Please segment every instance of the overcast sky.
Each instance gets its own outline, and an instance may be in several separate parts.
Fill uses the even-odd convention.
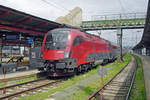
[[[63,16],[69,12],[69,10],[72,10],[73,8],[78,6],[78,7],[82,8],[83,12],[83,20],[90,19],[92,15],[99,15],[110,14],[123,13],[140,12],[146,12],[148,1],[149,0],[0,0],[0,4],[3,5],[31,14],[37,16],[51,20],[55,20],[57,17],[62,16]]]
[[[91,16],[96,15],[103,15],[112,14],[125,13],[142,12],[146,12],[147,10],[148,0],[0,0],[0,4],[24,12],[37,16],[50,20],[52,20],[54,21],[57,17],[66,15],[71,10],[75,7],[79,7],[82,8],[83,14],[83,20],[91,20]],[[124,39],[123,41],[125,45],[134,45],[140,41],[143,31],[141,30],[124,30]],[[100,32],[102,33],[101,37],[105,38],[114,42],[116,42],[116,31],[112,30],[114,31],[104,31]],[[127,41],[128,39],[128,43]],[[136,43],[135,41],[136,39]],[[133,41],[130,41],[131,40]]]

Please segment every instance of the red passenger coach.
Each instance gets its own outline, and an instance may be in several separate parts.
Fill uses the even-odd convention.
[[[44,67],[39,68],[39,70],[42,70],[47,72],[49,76],[64,76],[68,75],[73,74],[76,72],[79,72],[86,71],[92,68],[98,62],[106,61],[115,59],[117,55],[116,54],[116,49],[114,49],[114,47],[110,42],[99,37],[85,32],[81,32],[80,30],[68,28],[58,28],[48,32],[45,36],[42,47],[43,59],[45,60]]]

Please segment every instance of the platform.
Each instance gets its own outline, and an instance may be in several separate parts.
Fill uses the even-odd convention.
[[[37,70],[30,70],[28,71],[18,72],[6,74],[6,78],[8,79],[18,77],[25,76],[38,73],[40,72]],[[0,80],[3,79],[4,76],[2,75],[0,75]]]
[[[146,94],[147,100],[150,100],[150,94],[149,96],[150,92],[150,57],[148,56],[142,56],[141,55],[143,64],[144,76],[145,84],[146,90]]]

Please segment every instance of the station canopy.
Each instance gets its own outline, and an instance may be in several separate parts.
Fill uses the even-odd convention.
[[[47,32],[52,29],[57,28],[62,26],[63,25],[49,20],[48,20],[27,14],[23,12],[12,9],[4,6],[0,5],[0,30],[5,31],[13,31],[25,33],[32,34],[44,35]]]
[[[141,41],[140,40],[139,44],[138,44],[132,49],[137,49],[146,48],[150,48],[150,2],[149,0],[147,11],[147,15],[144,29],[143,35]]]

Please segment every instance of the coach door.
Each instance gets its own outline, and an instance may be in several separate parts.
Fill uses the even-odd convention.
[[[72,49],[71,54],[73,58],[79,58],[77,59],[81,58],[81,57],[84,52],[82,49],[84,48],[80,45],[83,41],[82,37],[81,36],[77,36],[74,41],[73,44],[72,48],[71,51]]]

